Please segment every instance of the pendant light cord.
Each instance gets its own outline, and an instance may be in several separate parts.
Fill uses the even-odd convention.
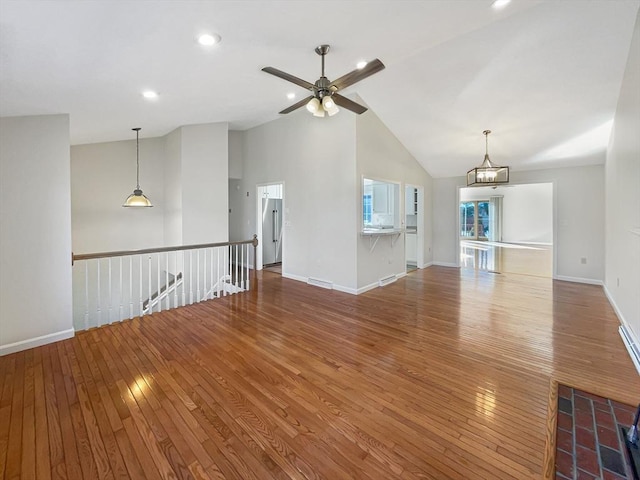
[[[136,189],[140,191],[139,178],[139,132],[140,128],[133,128],[136,132],[136,172],[137,184]]]

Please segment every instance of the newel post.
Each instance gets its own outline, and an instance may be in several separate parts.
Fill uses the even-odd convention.
[[[254,279],[257,283],[257,253],[258,241],[257,234],[254,234],[252,243],[253,247],[253,251],[254,255],[253,254]]]

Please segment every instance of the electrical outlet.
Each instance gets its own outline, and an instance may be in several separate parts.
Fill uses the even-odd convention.
[[[587,259],[586,257],[582,257],[581,260],[581,264],[587,264]]]

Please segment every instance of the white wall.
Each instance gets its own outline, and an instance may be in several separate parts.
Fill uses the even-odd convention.
[[[165,246],[183,245],[183,224],[182,220],[183,202],[182,194],[183,190],[182,183],[182,168],[181,164],[182,152],[182,129],[178,128],[164,137],[165,156],[164,159],[164,226],[163,224],[164,237],[163,241]]]
[[[604,279],[604,165],[592,165],[588,166],[518,172],[511,172],[511,183],[516,184],[543,183],[554,183],[554,221],[556,260],[556,277],[560,279],[599,283]],[[458,264],[458,240],[457,235],[458,199],[457,188],[465,186],[465,177],[434,179],[434,229],[434,262],[449,265]],[[583,257],[587,259],[587,264],[580,263]]]
[[[6,354],[73,336],[71,284],[71,215],[70,194],[69,115],[0,118],[0,354]]]
[[[632,332],[637,343],[640,338],[640,92],[640,13],[636,20],[635,28],[614,121],[614,126],[607,154],[606,167],[606,248],[605,289],[621,320]]]
[[[243,132],[239,131],[228,131],[229,158],[228,166],[229,172],[229,178],[238,180],[242,178],[243,170]]]
[[[228,241],[228,168],[229,162],[228,137],[228,123],[214,123],[212,124],[194,125],[181,127],[182,135],[181,172],[183,241],[185,245]]]
[[[136,185],[136,148],[135,133],[132,140],[71,146],[71,178],[72,234],[73,250],[75,254],[157,247],[164,245],[164,138],[144,138],[142,129],[140,141],[140,187],[155,207],[149,208],[123,208],[122,204],[133,191]]]
[[[423,187],[426,200],[419,207],[419,211],[431,212],[431,195],[432,181],[430,176],[384,124],[373,111],[369,111],[356,117],[356,144],[357,172],[354,200],[356,205],[354,221],[358,231],[362,230],[362,178],[391,181],[400,184],[398,198],[400,204],[398,226],[404,226],[405,184]],[[358,289],[364,289],[377,283],[380,279],[393,275],[398,275],[406,272],[405,245],[403,234],[399,238],[395,236],[381,236],[372,252],[371,247],[373,239],[358,235],[357,250]],[[431,230],[428,216],[422,237],[424,242],[417,247],[423,249],[424,263],[431,263]]]
[[[356,245],[357,233],[354,222],[356,207],[354,200],[356,185],[355,160],[355,121],[349,112],[343,112],[333,117],[317,118],[302,109],[293,113],[244,132],[242,196],[242,237],[249,239],[256,231],[256,190],[258,184],[284,182],[283,275],[302,280],[310,277],[331,282],[337,288],[356,291]]]

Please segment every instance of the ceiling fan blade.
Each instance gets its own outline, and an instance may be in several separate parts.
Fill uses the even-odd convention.
[[[330,95],[336,104],[353,112],[357,114],[361,114],[367,111],[367,108],[337,93]]]
[[[263,71],[293,83],[302,87],[309,90],[313,90],[315,85],[311,83],[294,76],[282,71],[272,67],[266,67],[261,70]]]
[[[303,99],[287,108],[278,113],[282,114],[287,114],[305,105],[313,98],[313,95]]]
[[[364,68],[354,70],[344,75],[331,83],[330,87],[331,87],[333,91],[343,89],[376,73],[384,69],[386,67],[378,58],[368,62]]]

